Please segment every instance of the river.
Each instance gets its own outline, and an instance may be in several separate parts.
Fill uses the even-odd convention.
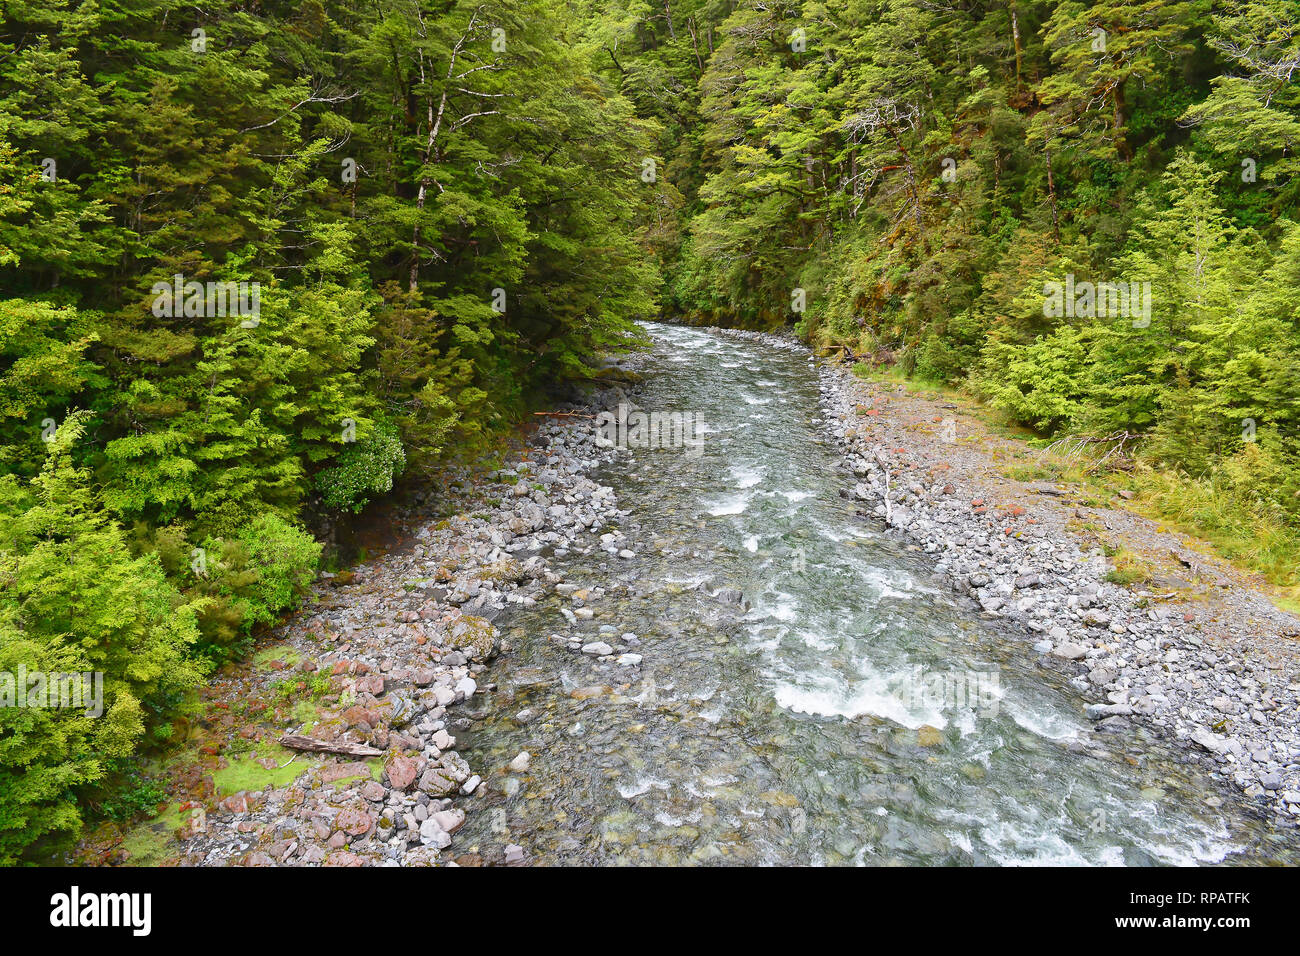
[[[1234,810],[1235,801],[1156,738],[1092,734],[1080,697],[1062,676],[1039,666],[1029,640],[997,629],[935,577],[926,557],[890,535],[839,493],[848,480],[819,412],[817,375],[807,354],[684,327],[652,325],[642,408],[695,413],[709,428],[699,448],[634,449],[596,477],[617,492],[630,560],[596,548],[548,557],[569,584],[602,591],[557,596],[498,621],[511,649],[493,665],[481,720],[456,732],[487,779],[485,802],[456,840],[466,850],[517,842],[536,863],[903,864],[1196,864],[1277,860],[1286,854],[1263,824]],[[642,664],[628,667],[576,653],[550,635],[617,642],[634,633]],[[561,610],[590,607],[595,616],[572,624]],[[747,607],[714,595],[724,588],[742,591]],[[522,750],[531,754],[527,771],[506,766]]]

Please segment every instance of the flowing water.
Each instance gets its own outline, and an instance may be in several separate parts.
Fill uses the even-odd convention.
[[[634,559],[620,559],[599,548],[550,557],[567,582],[604,593],[556,597],[498,622],[512,647],[493,667],[485,718],[457,734],[488,781],[484,808],[472,815],[456,844],[498,860],[505,843],[518,843],[539,863],[960,864],[1121,864],[1246,862],[1281,859],[1290,852],[1265,823],[1227,814],[1234,801],[1140,730],[1130,737],[1092,735],[1079,697],[1060,676],[1038,666],[1026,640],[994,629],[934,577],[926,556],[889,537],[838,493],[847,480],[819,417],[817,378],[807,355],[693,329],[654,325],[642,409],[696,413],[710,428],[702,448],[634,449],[596,476],[617,491]],[[643,664],[626,668],[575,653],[550,635],[618,642],[625,632],[635,633]],[[585,604],[596,616],[571,626],[560,610]],[[516,773],[505,766],[520,750],[531,753],[530,769]],[[743,591],[748,608],[720,599],[719,589]]]

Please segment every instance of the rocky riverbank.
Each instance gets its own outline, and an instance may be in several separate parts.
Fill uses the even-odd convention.
[[[1295,827],[1300,821],[1300,620],[1276,608],[1233,568],[1188,548],[1186,541],[1121,508],[1084,503],[1078,489],[1044,482],[1019,482],[1006,477],[998,463],[1026,450],[1022,443],[995,436],[977,416],[963,414],[951,402],[908,393],[903,387],[862,381],[841,366],[826,363],[820,370],[823,408],[853,482],[844,492],[863,503],[864,511],[931,556],[937,574],[1031,644],[1042,665],[1070,674],[1097,732],[1123,733],[1138,720],[1185,747],[1186,759],[1204,764],[1280,825]],[[1102,549],[1082,528],[1103,529],[1150,559],[1173,557],[1174,574],[1157,574],[1146,588],[1128,588],[1107,580],[1111,568]],[[786,348],[793,347],[786,338],[732,332]]]
[[[679,555],[692,571],[709,576],[713,553],[648,530],[591,476],[622,453],[597,433],[597,414],[627,401],[627,392],[609,387],[582,404],[556,408],[506,468],[453,483],[437,503],[446,520],[422,517],[405,545],[352,571],[321,576],[310,603],[237,672],[222,677],[205,694],[201,758],[180,773],[182,802],[154,828],[167,831],[167,858],[189,865],[516,865],[531,860],[515,804],[529,801],[521,786],[546,798],[563,763],[546,741],[557,733],[566,748],[577,724],[569,705],[589,714],[593,732],[617,736],[617,724],[596,705],[633,707],[653,701],[655,681],[643,675],[664,657],[666,646],[628,632],[632,625],[601,603],[628,590],[637,568],[658,554]],[[1300,819],[1300,740],[1295,635],[1300,621],[1275,609],[1231,569],[1187,549],[1184,542],[1119,507],[1097,507],[1078,488],[1010,479],[1004,463],[1028,452],[1022,442],[994,435],[973,415],[946,401],[864,381],[782,337],[726,332],[800,355],[817,370],[822,401],[820,424],[837,442],[844,480],[832,482],[873,522],[928,557],[936,574],[997,631],[1024,640],[1029,662],[1065,674],[1097,734],[1134,734],[1138,723],[1180,745],[1185,760],[1207,767],[1227,782],[1220,793],[1204,793],[1211,809],[1232,798],[1231,785],[1261,814],[1291,828]],[[1106,578],[1111,568],[1092,531],[1099,527],[1143,551],[1175,554],[1174,568],[1194,581],[1163,577],[1144,588],[1121,587]],[[528,640],[566,648],[565,659],[582,663],[569,669],[551,657],[544,674],[511,671],[516,656],[537,660],[536,648],[513,655],[511,664],[490,665],[521,630],[502,635],[499,616],[513,608],[546,621],[528,632]],[[564,684],[556,698],[520,699],[521,680]],[[707,607],[747,609],[740,589],[721,588]],[[512,727],[509,745],[493,744],[480,730],[488,724]],[[683,702],[663,703],[675,721],[695,718]],[[914,732],[918,748],[942,739],[933,727]],[[611,821],[604,803],[573,812]],[[791,801],[769,785],[757,797]],[[735,514],[729,499],[708,514]],[[717,661],[699,665],[716,682]],[[758,539],[743,544],[747,554],[761,549]]]
[[[450,519],[419,524],[410,546],[340,575],[322,575],[306,608],[285,624],[247,669],[214,683],[208,693],[209,763],[187,769],[198,798],[178,805],[182,838],[168,844],[165,856],[186,865],[322,865],[331,866],[517,863],[527,860],[524,848],[510,843],[483,848],[483,856],[458,852],[455,836],[483,791],[487,771],[458,753],[456,733],[476,717],[475,700],[489,676],[488,662],[505,647],[493,620],[511,605],[530,605],[562,582],[548,568],[546,557],[573,548],[608,547],[615,537],[606,530],[620,517],[614,493],[586,476],[615,452],[598,444],[595,414],[624,400],[620,389],[596,392],[589,405],[564,405],[536,429],[518,460],[476,482],[467,477],[452,492],[458,513]],[[291,706],[289,722],[276,727],[277,700]],[[249,784],[230,793],[230,781]]]

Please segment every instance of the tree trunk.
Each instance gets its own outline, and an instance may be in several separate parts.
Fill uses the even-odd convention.
[[[1016,86],[1018,91],[1023,90],[1022,73],[1023,54],[1018,21],[1018,14],[1014,2],[1009,5],[1010,9],[1015,59]]]
[[[1046,167],[1053,226],[1053,232],[1056,245],[1060,246],[1059,215],[1052,168],[1052,157],[1050,146],[1045,144]]]

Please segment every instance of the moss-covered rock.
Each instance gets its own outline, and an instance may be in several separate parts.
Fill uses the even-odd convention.
[[[498,648],[499,631],[487,620],[469,615],[463,615],[449,629],[447,637],[447,646],[460,651],[475,662],[485,662],[495,655]]]

